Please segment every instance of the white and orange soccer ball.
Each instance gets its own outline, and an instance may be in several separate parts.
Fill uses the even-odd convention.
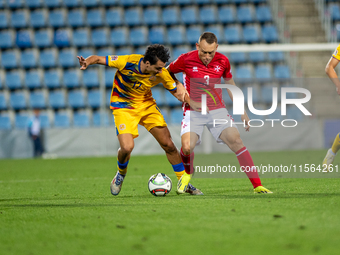
[[[171,191],[172,187],[172,182],[170,178],[166,175],[163,173],[158,173],[156,174],[151,176],[148,182],[148,186],[150,193],[154,195],[155,196],[166,196]]]

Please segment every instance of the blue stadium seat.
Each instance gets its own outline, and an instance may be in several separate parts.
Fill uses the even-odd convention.
[[[261,86],[261,93],[262,101],[267,104],[271,104],[273,99],[273,85],[269,84],[267,85],[265,85]],[[278,97],[279,99],[279,96]]]
[[[67,69],[69,70],[65,70],[63,76],[63,82],[65,86],[69,89],[76,88],[76,87],[80,87],[81,83],[81,71],[78,69]]]
[[[27,108],[27,99],[24,93],[25,92],[19,91],[15,92],[12,92],[10,95],[10,106],[15,110],[22,110]]]
[[[170,121],[170,117],[168,111],[169,109],[165,107],[164,107],[160,109],[161,113],[163,116],[166,123],[171,124]]]
[[[0,115],[0,130],[10,130],[12,126],[11,120],[9,116],[7,115]]]
[[[94,55],[94,49],[92,48],[83,48],[79,50],[78,51],[78,56],[83,56],[85,58],[90,57],[88,56]]]
[[[114,6],[119,4],[119,0],[101,0],[101,2],[104,6],[108,7],[110,6]]]
[[[269,7],[270,6],[265,5],[261,5],[256,8],[256,17],[257,21],[261,22],[262,23],[267,22],[271,22],[272,20],[272,16],[271,11]]]
[[[146,45],[148,42],[148,29],[145,27],[138,27],[130,29],[130,34],[129,39],[131,44],[135,46]]]
[[[158,5],[165,6],[173,5],[175,2],[175,0],[155,0]]]
[[[85,106],[85,96],[83,92],[84,91],[71,91],[69,92],[68,93],[68,104],[73,108],[84,108]]]
[[[22,88],[23,86],[22,81],[23,83],[23,75],[22,71],[18,70],[14,70],[16,71],[7,72],[5,76],[5,82],[8,89],[13,90]]]
[[[99,87],[99,79],[98,70],[94,69],[88,69],[83,72],[83,81],[84,85],[88,88]]]
[[[16,36],[16,45],[20,48],[28,48],[32,47],[33,43],[33,34],[32,30],[18,30]]]
[[[71,8],[80,6],[81,0],[62,0],[63,3],[66,7]]]
[[[41,7],[42,5],[42,0],[26,0],[26,6],[31,9],[35,9]]]
[[[247,100],[248,96],[248,88],[251,88],[252,90],[252,100],[253,104],[259,103],[261,101],[260,94],[258,87],[253,85],[254,84],[249,84],[251,85],[245,86],[242,89],[244,96],[245,100]],[[259,119],[261,117],[259,116],[256,117],[255,115],[251,117],[254,119],[255,118]]]
[[[38,70],[29,70],[31,71],[26,71],[25,78],[25,85],[28,89],[32,89],[41,88],[42,86],[42,72]]]
[[[199,11],[199,20],[204,24],[212,24],[217,23],[218,14],[217,12],[217,8],[214,6],[203,6]]]
[[[8,104],[6,95],[2,92],[0,92],[0,110],[6,110],[8,108]]]
[[[239,64],[244,63],[248,61],[247,58],[247,56],[245,52],[231,52],[229,55],[229,59],[232,63],[237,64]]]
[[[181,124],[181,123],[183,119],[183,110],[181,108],[177,108],[170,111],[170,119],[171,119],[170,123],[173,124],[177,125]]]
[[[135,51],[134,49],[133,54],[137,54],[144,55],[146,48],[145,46],[141,46],[137,48],[135,48]]]
[[[115,50],[115,55],[128,55],[132,54],[133,50],[133,48],[131,47],[122,47],[120,48]]]
[[[128,7],[135,6],[138,4],[137,0],[120,0],[120,4],[124,6],[124,7]]]
[[[90,30],[87,28],[78,28],[80,29],[73,30],[73,45],[77,47],[85,47],[90,46]]]
[[[50,89],[59,88],[61,87],[61,80],[62,74],[60,70],[56,69],[51,69],[53,70],[48,70],[44,72],[44,83],[46,86],[46,87]]]
[[[274,68],[274,76],[276,79],[285,80],[290,79],[291,77],[290,70],[288,66],[283,64],[279,65],[276,65]]]
[[[126,24],[130,26],[141,25],[142,25],[143,21],[142,20],[142,10],[140,7],[136,7],[134,8],[126,9],[124,19]]]
[[[178,7],[176,6],[170,6],[172,7],[167,7],[163,9],[162,14],[162,19],[164,24],[169,25],[174,25],[179,23],[180,19],[180,12]]]
[[[9,27],[9,17],[8,12],[4,11],[0,11],[0,29],[5,29]]]
[[[88,103],[90,107],[95,108],[99,108],[101,103],[101,94],[99,90],[92,90],[88,92]]]
[[[14,124],[15,128],[20,129],[27,129],[28,127],[29,122],[30,118],[30,116],[26,113],[20,113],[22,114],[17,114],[15,115]]]
[[[231,0],[230,2],[237,5],[244,4],[248,2],[248,0]]]
[[[39,54],[38,50],[34,49],[27,49],[29,50],[22,51],[21,56],[22,61],[21,64],[23,68],[35,68],[38,66]]]
[[[165,105],[165,100],[163,92],[164,91],[158,88],[153,88],[152,91],[152,97],[155,99],[158,106],[162,106]]]
[[[19,67],[20,63],[19,62],[19,58],[20,60],[19,54],[17,50],[6,50],[8,51],[3,51],[1,55],[1,60],[2,66],[6,69],[11,69]]]
[[[77,66],[79,65],[78,62],[76,51],[74,48],[68,48],[59,51],[59,63],[63,68],[67,68],[72,67],[77,65]]]
[[[57,28],[64,27],[66,24],[66,11],[63,9],[58,9],[54,10],[51,10],[49,13],[49,23],[52,27]]]
[[[68,28],[64,29],[58,29],[55,31],[54,38],[54,44],[58,47],[67,47],[71,46],[72,40],[72,30]]]
[[[194,2],[199,5],[209,4],[211,1],[212,0],[195,0]]]
[[[278,42],[279,39],[277,29],[275,25],[264,25],[262,28],[262,37],[265,42],[270,43]]]
[[[167,30],[168,34],[167,36],[169,43],[173,45],[177,45],[186,43],[186,41],[185,28],[182,26],[178,26],[174,27],[171,27]]]
[[[113,48],[109,47],[104,47],[106,48],[101,48],[97,49],[97,55],[100,56],[104,56],[113,55],[114,51]]]
[[[229,25],[231,26],[227,26],[224,30],[224,41],[225,41],[232,44],[236,43],[240,43],[242,41],[241,37],[242,33],[242,28],[238,25]]]
[[[40,48],[43,48],[52,46],[53,40],[53,33],[52,29],[45,29],[36,31],[35,32],[34,36],[35,40],[35,45]]]
[[[66,107],[66,103],[65,94],[61,91],[50,91],[49,94],[49,105],[54,109],[59,109],[64,108]]]
[[[113,27],[122,25],[123,24],[124,16],[124,11],[122,8],[118,7],[116,8],[112,8],[106,11],[106,13],[105,20],[108,25]]]
[[[55,67],[57,64],[57,50],[55,49],[45,49],[47,50],[40,51],[40,58],[39,56],[41,66],[44,68],[48,68]]]
[[[174,0],[175,2],[176,3],[180,5],[186,5],[193,4],[193,0]]]
[[[257,4],[261,4],[266,3],[269,1],[267,0],[248,0],[248,2],[252,3],[256,5]]]
[[[181,9],[181,19],[184,24],[189,25],[193,24],[197,24],[199,20],[198,19],[198,10],[196,6],[189,6]]]
[[[34,91],[30,93],[29,100],[31,108],[37,108],[42,109],[47,107],[46,101],[46,97],[44,93],[41,91]]]
[[[106,69],[104,73],[105,86],[109,88],[112,88],[115,74],[115,71],[112,69]]]
[[[268,52],[268,57],[269,61],[274,62],[278,62],[283,61],[285,60],[284,53],[280,51],[275,51],[277,52]]]
[[[266,64],[260,64],[255,67],[255,75],[256,79],[260,80],[261,82],[268,81],[272,79],[272,69],[270,65]]]
[[[14,9],[23,8],[24,6],[24,2],[21,0],[8,0],[6,1],[8,6],[10,9]]]
[[[97,27],[102,26],[104,25],[104,21],[105,15],[103,14],[105,14],[103,9],[92,9],[87,11],[87,24],[91,27]]]
[[[157,25],[161,23],[161,11],[159,7],[148,7],[150,8],[146,8],[143,13],[143,16],[145,24],[150,26],[153,25]]]
[[[234,6],[222,6],[222,7],[218,9],[218,17],[221,23],[222,22],[224,24],[236,23],[236,10]]]
[[[236,68],[234,75],[234,77],[237,83],[249,83],[253,81],[253,71],[251,66],[249,65],[241,65]]]
[[[73,27],[77,27],[84,26],[85,24],[85,13],[84,9],[74,9],[69,11],[67,16],[68,24],[69,25]]]
[[[237,8],[237,20],[242,23],[249,23],[254,21],[255,20],[254,15],[254,7],[249,5],[247,6],[241,6]]]
[[[53,8],[60,7],[62,5],[61,0],[42,0],[44,1],[44,5],[49,8]]]
[[[95,126],[109,126],[110,122],[109,119],[109,115],[106,111],[102,117],[100,111],[95,111],[92,116],[93,120],[93,125]],[[103,125],[102,125],[101,121],[102,121],[103,118]],[[112,118],[112,114],[110,114],[111,119]],[[111,122],[112,124],[112,121]]]
[[[12,27],[17,28],[15,29],[23,28],[27,27],[29,19],[28,11],[26,10],[16,10],[18,11],[13,11],[11,14],[11,23]]]
[[[156,27],[152,27],[149,31],[149,40],[151,44],[163,44],[167,43],[166,32],[166,31],[164,26],[160,26]]]
[[[219,24],[214,24],[216,25],[212,25],[205,27],[204,31],[211,32],[215,34],[217,38],[219,43],[225,42],[224,41],[223,26]]]
[[[2,30],[4,31],[0,31],[0,49],[6,49],[14,47],[14,31],[10,30]]]
[[[128,43],[128,33],[129,33],[128,29],[124,27],[119,27],[121,28],[116,28],[112,30],[111,31],[110,38],[110,42],[115,46],[120,46],[127,45]]]
[[[61,128],[69,128],[71,124],[70,117],[67,113],[56,113],[55,116],[54,123],[54,127]]]
[[[139,0],[138,2],[143,6],[152,6],[156,5],[156,0]]]
[[[266,61],[266,57],[264,52],[249,52],[249,60],[254,63],[257,63]]]
[[[39,9],[37,10],[31,11],[30,16],[30,23],[32,27],[36,29],[39,28],[45,27],[47,23],[47,11],[45,10]]]
[[[340,5],[339,7],[338,3],[334,3],[336,4],[329,4],[329,8],[328,6],[331,15],[331,19],[336,21],[340,20]]]
[[[98,28],[100,29],[96,29],[92,30],[91,35],[91,40],[94,46],[98,47],[102,47],[108,45],[109,43],[108,39],[109,37],[109,32],[107,28]]]
[[[198,25],[196,26],[192,26],[188,27],[186,31],[186,35],[187,39],[190,44],[194,44],[197,43],[200,36],[203,32],[202,26]]]
[[[173,52],[172,54],[173,60],[177,59],[181,54],[186,53],[190,51],[190,47],[187,45],[183,45],[185,46],[178,46],[173,48]]]
[[[100,1],[98,0],[83,0],[83,5],[88,8],[95,7],[99,5],[100,3]]]
[[[260,28],[258,25],[254,25],[251,24],[247,25],[243,28],[243,38],[246,43],[258,43],[260,42],[260,38],[261,34]]]
[[[168,106],[172,107],[177,106],[181,106],[182,104],[179,100],[174,97],[170,92],[166,91],[165,92],[165,104]]]
[[[83,112],[78,112],[74,113],[73,118],[73,123],[75,127],[89,127],[90,125],[90,118],[89,114],[85,111]]]
[[[213,3],[218,4],[227,4],[231,3],[231,0],[212,0]]]
[[[50,128],[51,126],[51,122],[49,114],[46,112],[40,112],[39,117],[41,128]]]
[[[106,93],[106,104],[109,106],[110,105],[111,91],[112,90],[107,90]]]

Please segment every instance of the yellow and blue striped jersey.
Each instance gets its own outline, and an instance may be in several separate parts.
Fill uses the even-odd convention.
[[[174,81],[167,70],[168,69],[163,68],[161,73],[154,76],[150,74],[142,74],[140,66],[144,56],[142,55],[133,54],[131,55],[120,55],[122,56],[112,55],[106,57],[106,65],[117,69],[114,79],[110,102],[110,109],[118,109],[122,108],[133,109],[146,106],[147,104],[154,103],[155,101],[152,96],[151,88],[161,82],[165,88],[171,91],[173,91],[177,89],[176,85]]]
[[[332,56],[336,59],[340,61],[340,43],[334,52]]]

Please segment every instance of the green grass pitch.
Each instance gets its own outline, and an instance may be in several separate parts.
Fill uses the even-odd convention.
[[[263,185],[275,193],[263,195],[254,194],[249,180],[245,178],[194,178],[192,183],[204,192],[205,196],[176,195],[175,188],[177,180],[165,156],[131,156],[128,173],[119,196],[115,197],[110,194],[109,185],[116,171],[116,157],[43,160],[38,159],[16,160],[0,160],[0,254],[50,254],[174,254],[272,254],[339,254],[340,244],[340,178],[262,178]],[[255,162],[286,164],[321,163],[327,150],[318,151],[262,152],[252,153]],[[150,194],[147,188],[148,177],[158,172],[165,172],[173,181],[173,189],[167,197],[155,197]],[[218,154],[210,157],[222,158],[227,162],[238,164],[234,154]],[[340,162],[338,157],[334,163]]]

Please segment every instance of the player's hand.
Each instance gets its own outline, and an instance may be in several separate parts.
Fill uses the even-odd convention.
[[[79,63],[81,67],[81,68],[79,69],[84,70],[88,67],[88,63],[87,65],[85,58],[84,60],[84,57],[80,56],[80,58],[78,55],[77,57],[79,61]]]
[[[187,94],[189,97],[189,94],[181,82],[177,81],[176,83],[177,89],[175,95],[176,97],[179,101],[184,102],[185,100],[185,95]]]
[[[247,114],[246,113],[243,115],[241,115],[241,119],[245,124],[246,125],[245,128],[246,131],[249,131],[250,128],[249,123],[250,120]]]

